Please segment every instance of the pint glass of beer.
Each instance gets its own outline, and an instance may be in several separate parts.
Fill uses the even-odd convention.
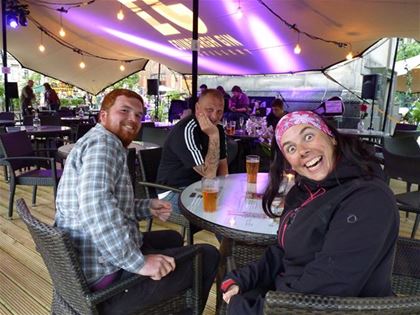
[[[247,182],[250,183],[256,183],[257,181],[257,174],[259,170],[260,157],[257,155],[247,155],[246,158],[246,162]]]
[[[215,212],[217,208],[217,201],[219,189],[219,182],[217,178],[202,178],[202,182],[201,180],[202,185],[203,205],[203,210],[206,212]]]

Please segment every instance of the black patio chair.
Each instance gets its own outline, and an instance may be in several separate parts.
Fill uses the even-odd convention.
[[[9,202],[8,217],[12,219],[15,191],[17,185],[29,185],[33,186],[32,202],[33,206],[36,202],[37,186],[52,186],[54,190],[54,199],[56,196],[56,191],[59,180],[62,174],[62,170],[56,170],[56,158],[35,155],[45,153],[46,155],[50,151],[45,149],[35,152],[25,130],[11,133],[0,134],[0,142],[5,156],[2,160],[3,165],[7,166],[9,174],[9,183],[10,191]]]
[[[295,293],[288,293],[277,291],[271,291],[266,295],[264,309],[264,315],[272,315],[276,314],[293,315],[315,314],[319,315],[326,314],[331,315],[364,314],[387,315],[399,315],[408,314],[413,315],[420,314],[420,241],[402,238],[397,241],[397,247],[392,278],[392,287],[397,296],[387,297],[347,297],[325,296]]]
[[[53,295],[51,313],[57,315],[61,314],[84,315],[99,314],[98,307],[101,303],[130,289],[133,285],[150,278],[136,275],[124,280],[116,282],[106,289],[95,292],[90,291],[81,267],[77,253],[69,236],[58,228],[46,224],[40,221],[31,214],[24,200],[20,198],[17,202],[17,211],[31,234],[37,249],[40,253],[47,268],[53,284]],[[186,259],[193,259],[193,271],[195,275],[192,286],[170,299],[158,304],[145,306],[143,310],[137,314],[153,315],[172,314],[190,309],[194,315],[201,314],[203,303],[201,299],[202,292],[201,275],[202,263],[200,245],[195,245],[181,255],[174,257],[177,263]]]
[[[167,137],[170,131],[170,129],[166,128],[159,128],[155,127],[143,126],[142,129],[142,136],[141,141],[151,142],[163,147]]]
[[[147,198],[158,198],[158,190],[163,191],[170,191],[179,193],[182,191],[177,188],[156,183],[158,168],[162,152],[162,148],[157,148],[146,150],[140,150],[138,153],[138,158],[140,170],[140,179],[135,184],[144,189],[146,199]],[[168,221],[183,226],[183,234],[184,239],[186,235],[187,244],[193,244],[193,235],[192,235],[189,222],[182,214],[173,212],[168,220]],[[150,219],[148,226],[148,230],[151,231],[152,221]]]
[[[92,128],[97,124],[93,123],[89,122],[90,123],[80,123],[77,125],[76,136],[76,141],[82,137]]]
[[[383,155],[384,153],[384,170],[388,178],[404,181],[407,182],[406,193],[397,194],[395,195],[399,209],[403,211],[416,213],[416,217],[411,235],[411,238],[414,238],[420,221],[420,191],[411,191],[411,185],[414,184],[420,185],[420,149],[415,139],[408,137],[386,137],[384,140]]]
[[[15,118],[15,114],[12,112],[0,112],[0,120],[14,120]]]

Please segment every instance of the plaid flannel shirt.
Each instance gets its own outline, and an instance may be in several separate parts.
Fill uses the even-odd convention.
[[[57,195],[55,224],[70,235],[78,252],[82,268],[89,284],[93,283],[103,277],[120,269],[135,273],[144,265],[144,257],[140,249],[142,242],[142,235],[139,229],[138,220],[150,217],[150,200],[138,200],[134,198],[131,180],[126,161],[128,153],[117,136],[107,130],[102,125],[98,124],[77,142],[66,160],[64,171],[59,183]]]

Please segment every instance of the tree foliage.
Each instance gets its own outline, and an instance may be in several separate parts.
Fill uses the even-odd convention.
[[[403,60],[409,58],[419,55],[420,55],[420,42],[416,41],[412,42],[401,42],[397,53],[397,61]]]

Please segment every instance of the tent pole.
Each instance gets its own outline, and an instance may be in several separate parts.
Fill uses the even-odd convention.
[[[155,119],[158,120],[159,115],[158,110],[159,112],[159,103],[160,97],[159,88],[160,84],[161,70],[161,63],[159,63],[158,66],[158,71],[157,78],[158,84],[157,95],[155,99]]]
[[[399,45],[400,38],[397,38],[397,40],[394,55],[391,73],[390,83],[389,81],[388,91],[387,100],[385,108],[383,125],[382,127],[382,131],[385,131],[388,113],[389,108],[391,100],[390,100],[392,92],[392,89],[394,81],[394,74],[397,56],[398,49]]]
[[[193,19],[192,42],[192,84],[191,99],[192,109],[195,113],[195,104],[197,100],[197,86],[198,64],[198,51],[199,47],[198,34],[198,28],[199,6],[199,0],[193,0]]]
[[[2,54],[3,69],[2,71],[4,76],[4,80],[5,102],[5,110],[9,112],[10,106],[10,99],[7,86],[8,85],[7,60],[7,41],[6,20],[6,12],[7,0],[2,0],[1,4],[2,6],[2,34],[3,56]]]

